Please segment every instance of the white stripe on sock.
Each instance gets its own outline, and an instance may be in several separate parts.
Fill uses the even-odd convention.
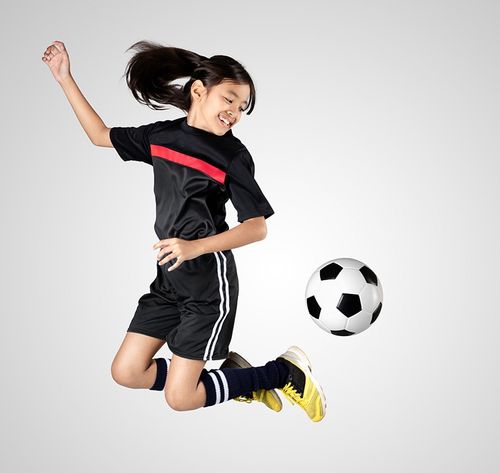
[[[212,379],[214,384],[216,395],[215,405],[221,402],[221,395],[219,382],[217,379],[216,375],[212,372],[208,372],[208,373]]]
[[[226,397],[226,387],[223,382],[222,379],[221,374],[219,370],[212,370],[213,372],[216,376],[219,383],[219,385],[221,388],[221,401],[219,402],[224,402]]]
[[[220,375],[224,389],[225,393],[224,392],[224,397],[223,401],[227,401],[229,398],[229,388],[226,376],[222,370],[217,370],[217,373]]]

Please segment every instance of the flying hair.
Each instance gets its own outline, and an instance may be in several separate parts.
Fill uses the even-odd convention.
[[[250,88],[250,97],[245,110],[249,116],[255,105],[255,86],[250,76],[242,64],[229,56],[221,55],[216,55],[209,58],[185,49],[170,46],[166,46],[150,41],[143,40],[135,43],[125,51],[134,50],[135,52],[128,62],[125,71],[127,85],[138,102],[156,110],[162,110],[169,109],[168,105],[174,106],[188,113],[191,106],[191,85],[196,80],[200,80],[208,89],[225,81],[241,84],[248,84]],[[173,83],[175,80],[189,78],[184,85]]]

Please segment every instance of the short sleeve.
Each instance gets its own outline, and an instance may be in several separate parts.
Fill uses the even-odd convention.
[[[113,146],[121,158],[125,161],[133,160],[143,162],[152,165],[152,161],[150,149],[150,135],[153,130],[160,122],[160,121],[136,127],[114,127],[110,128],[110,139]]]
[[[251,155],[246,148],[239,151],[231,162],[227,171],[226,182],[226,188],[230,198],[237,212],[238,221],[242,222],[250,218],[261,216],[267,218],[275,213],[274,211],[254,178],[255,168]]]

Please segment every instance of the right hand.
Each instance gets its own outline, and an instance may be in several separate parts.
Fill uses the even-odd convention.
[[[69,56],[64,45],[61,41],[54,41],[47,48],[42,59],[49,67],[56,81],[60,83],[64,80],[70,77],[70,71]]]

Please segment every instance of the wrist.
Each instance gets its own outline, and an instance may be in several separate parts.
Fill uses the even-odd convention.
[[[201,238],[203,239],[198,239],[194,241],[195,245],[196,252],[198,256],[200,256],[208,252],[206,247],[205,238]]]
[[[58,81],[61,86],[64,87],[74,82],[74,80],[70,73],[67,76]]]

